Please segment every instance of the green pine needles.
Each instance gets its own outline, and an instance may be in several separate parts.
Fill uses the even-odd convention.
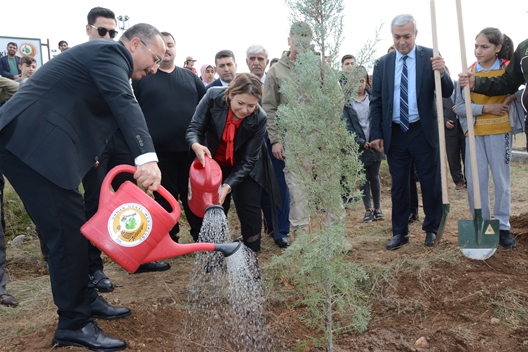
[[[302,297],[300,302],[306,309],[302,319],[308,325],[325,332],[324,343],[329,351],[333,351],[333,340],[336,335],[354,330],[361,332],[366,330],[370,317],[367,294],[359,288],[369,278],[364,270],[350,261],[348,254],[349,245],[346,238],[345,214],[342,196],[351,196],[364,180],[363,166],[358,156],[358,146],[348,131],[342,118],[345,96],[339,82],[342,73],[327,62],[324,57],[334,58],[341,43],[343,0],[286,0],[293,13],[294,25],[299,19],[311,26],[313,46],[308,43],[305,25],[297,26],[298,32],[291,36],[299,53],[292,68],[290,79],[282,85],[281,92],[289,103],[279,106],[277,113],[277,123],[284,147],[287,166],[298,176],[298,185],[306,196],[313,230],[309,233],[297,232],[295,241],[283,254],[272,261],[271,266],[277,269],[295,285],[297,293]],[[361,76],[353,74],[347,77],[349,87],[358,87]],[[368,67],[366,61],[359,63]],[[362,52],[375,52],[363,49]]]

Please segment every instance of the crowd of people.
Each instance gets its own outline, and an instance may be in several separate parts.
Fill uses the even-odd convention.
[[[172,34],[143,23],[132,26],[115,42],[117,21],[113,11],[96,6],[87,16],[86,30],[88,42],[69,48],[66,41],[58,42],[61,53],[37,70],[34,58],[16,56],[17,44],[10,42],[0,64],[0,169],[18,194],[36,227],[50,275],[53,296],[59,318],[53,341],[57,346],[79,346],[94,350],[120,350],[126,348],[126,341],[104,334],[92,318],[115,319],[131,315],[129,308],[110,305],[99,293],[115,289],[104,271],[101,252],[80,233],[80,228],[97,210],[102,180],[112,167],[123,163],[138,167],[134,175],[117,176],[112,185],[115,190],[127,179],[155,192],[161,185],[181,201],[193,240],[197,242],[202,220],[189,209],[187,200],[190,165],[196,157],[203,163],[205,155],[217,161],[223,173],[219,199],[227,215],[232,198],[240,223],[240,238],[256,255],[260,251],[262,227],[281,249],[290,246],[291,234],[310,232],[310,216],[303,191],[283,152],[288,148],[288,136],[279,134],[280,106],[289,103],[280,88],[289,78],[300,51],[310,47],[313,31],[306,22],[293,22],[288,35],[288,50],[270,62],[266,48],[251,44],[245,54],[249,73],[238,73],[234,52],[220,49],[212,63],[205,63],[197,70],[193,56],[186,57],[183,68],[175,66],[176,42]],[[495,190],[493,214],[500,222],[500,244],[506,248],[516,248],[515,238],[510,234],[510,156],[513,128],[508,112],[513,104],[528,104],[526,95],[516,98],[515,93],[528,79],[528,39],[515,51],[510,38],[495,28],[484,28],[475,38],[476,63],[454,83],[441,56],[433,56],[433,50],[416,44],[417,24],[412,15],[397,15],[391,23],[393,44],[386,54],[376,61],[372,75],[349,54],[342,57],[343,119],[358,145],[367,181],[361,186],[365,211],[363,223],[385,219],[381,207],[380,165],[386,158],[391,176],[392,236],[385,248],[395,250],[409,242],[409,223],[418,220],[416,181],[422,186],[424,246],[433,247],[442,215],[439,141],[434,72],[440,72],[449,165],[456,190],[468,190],[469,205],[473,211],[471,172],[479,172],[484,219],[492,218],[488,203],[488,168],[492,174]],[[7,277],[5,271],[6,246],[3,222],[0,231],[0,304],[16,307],[19,302],[6,291]],[[461,166],[467,154],[467,123],[474,123],[479,170]],[[467,121],[462,89],[469,84],[474,121]],[[170,270],[167,262],[144,263],[137,272]],[[180,223],[169,232],[173,241],[179,242]],[[162,196],[155,199],[170,212],[170,206]],[[359,85],[346,85],[354,77],[359,77]]]

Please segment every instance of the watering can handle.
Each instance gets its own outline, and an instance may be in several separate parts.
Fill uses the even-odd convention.
[[[208,155],[204,153],[204,162],[205,176],[207,177],[207,181],[211,183],[212,183],[212,180],[213,176],[211,170],[211,159]]]
[[[103,181],[101,188],[100,198],[99,205],[100,207],[108,202],[110,197],[114,193],[110,191],[111,184],[116,175],[125,172],[133,174],[136,172],[136,167],[129,165],[122,164],[124,165],[118,165],[113,168],[108,172]],[[161,185],[157,191],[161,196],[167,200],[173,210],[170,215],[176,222],[180,219],[181,212],[179,204],[172,194]]]
[[[210,178],[211,176],[211,165],[210,167],[211,162],[209,157],[208,155],[204,153],[204,163],[205,175]]]

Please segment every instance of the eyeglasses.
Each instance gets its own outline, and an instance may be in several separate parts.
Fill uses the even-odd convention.
[[[95,27],[94,25],[90,25],[90,26],[98,31],[98,33],[101,37],[105,37],[108,32],[110,37],[111,38],[115,38],[118,33],[119,32],[111,28],[110,30],[106,28],[102,27]]]
[[[154,58],[155,64],[156,65],[159,67],[162,60],[162,59],[155,54],[147,45],[142,39],[140,39],[141,43],[150,51]]]

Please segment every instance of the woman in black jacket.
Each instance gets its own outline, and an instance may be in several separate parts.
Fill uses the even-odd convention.
[[[370,126],[369,93],[366,88],[369,81],[369,74],[363,66],[357,68],[360,72],[361,77],[359,89],[355,92],[351,92],[350,102],[344,107],[343,116],[346,122],[347,129],[350,133],[354,133],[355,141],[359,144],[360,158],[364,165],[364,170],[366,178],[365,182],[360,188],[363,194],[363,201],[366,211],[363,221],[370,222],[373,220],[381,220],[384,216],[381,210],[380,205],[381,189],[379,175],[381,161],[385,158],[384,154],[370,148],[369,142]],[[374,207],[372,207],[371,196],[372,191],[372,199]]]
[[[260,251],[260,244],[262,220],[260,201],[261,187],[266,187],[268,181],[266,159],[262,154],[263,139],[266,129],[266,113],[259,107],[258,102],[262,94],[261,82],[256,76],[249,73],[242,73],[237,75],[227,88],[219,87],[210,88],[199,104],[188,128],[186,138],[187,143],[204,166],[204,153],[216,160],[222,169],[223,181],[220,193],[220,201],[227,215],[232,192],[241,227],[244,244],[255,252]]]

